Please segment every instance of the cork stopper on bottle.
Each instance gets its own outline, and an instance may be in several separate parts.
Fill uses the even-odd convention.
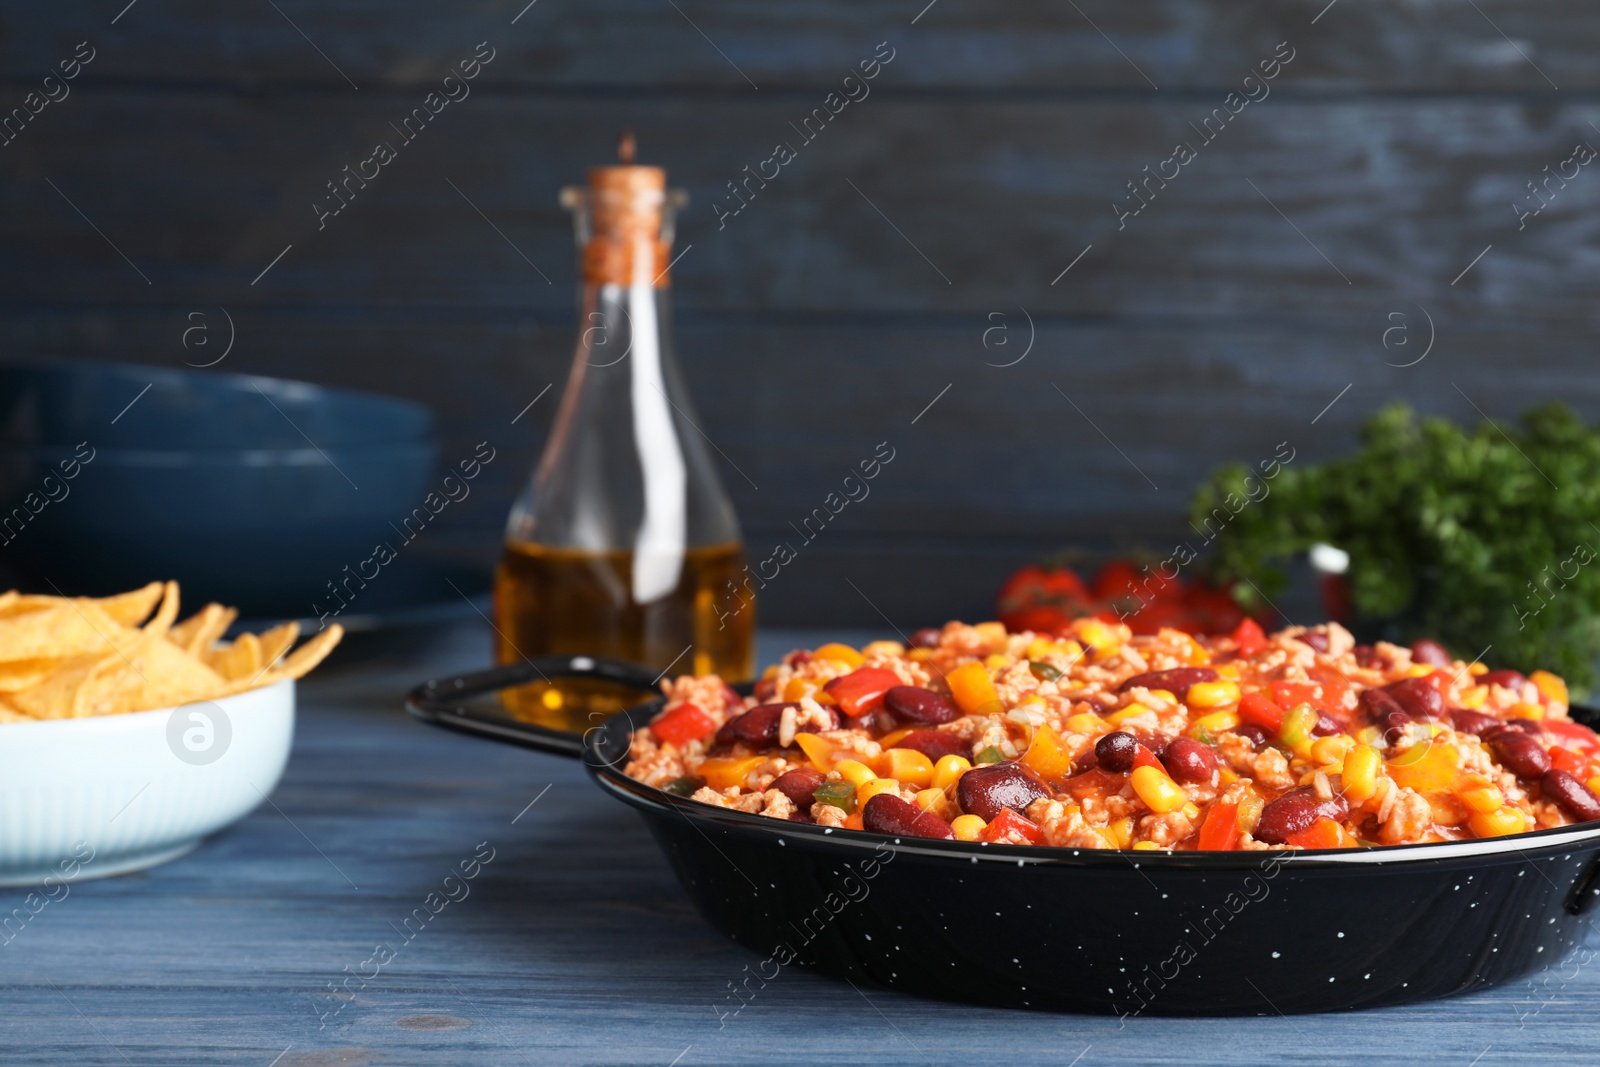
[[[619,141],[619,165],[593,167],[589,173],[589,208],[591,215],[591,236],[583,251],[583,274],[585,283],[625,285],[650,284],[663,288],[668,282],[666,273],[671,245],[662,239],[663,208],[665,201],[665,172],[662,168],[634,164],[635,144],[632,132],[624,129]]]

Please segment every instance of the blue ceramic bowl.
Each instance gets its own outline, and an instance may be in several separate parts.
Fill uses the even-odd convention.
[[[104,594],[165,577],[181,581],[187,603],[213,599],[238,606],[246,616],[308,615],[314,602],[330,602],[328,591],[371,558],[377,542],[400,543],[395,529],[422,504],[438,459],[431,412],[420,404],[360,392],[254,376],[63,360],[0,363],[0,562],[25,587],[74,594]]]

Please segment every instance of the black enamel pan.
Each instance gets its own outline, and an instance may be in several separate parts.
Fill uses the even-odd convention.
[[[1600,822],[1496,839],[1317,852],[1158,852],[1068,849],[899,838],[782,821],[709,806],[644,785],[623,775],[631,732],[659,712],[661,699],[634,706],[577,736],[515,721],[477,697],[544,677],[596,677],[650,691],[651,671],[629,664],[580,656],[554,657],[427,683],[409,694],[407,710],[424,721],[554,753],[580,757],[600,788],[639,811],[707,922],[760,956],[743,983],[751,996],[789,962],[923,996],[1005,1007],[1135,1015],[1244,1015],[1345,1010],[1427,1000],[1499,985],[1554,964],[1583,940],[1600,887]],[[1597,713],[1574,709],[1592,724]]]

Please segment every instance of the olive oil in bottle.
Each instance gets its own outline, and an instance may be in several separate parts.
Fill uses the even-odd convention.
[[[592,169],[587,187],[563,189],[562,201],[574,214],[582,265],[579,331],[572,367],[551,434],[534,475],[512,510],[494,592],[497,662],[510,663],[545,654],[583,654],[631,660],[671,675],[716,673],[730,681],[747,679],[754,670],[754,604],[747,592],[728,597],[745,571],[741,532],[697,422],[672,346],[669,275],[673,212],[686,201],[681,191],[667,189],[661,168],[633,165],[631,138],[624,134],[621,165]],[[547,726],[578,731],[643,698],[638,692],[599,682],[554,680],[507,691],[502,698],[512,715]]]

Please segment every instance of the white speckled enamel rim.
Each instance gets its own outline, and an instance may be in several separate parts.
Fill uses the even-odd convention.
[[[188,852],[205,836],[233,823],[262,803],[281,777],[292,745],[295,705],[293,679],[203,704],[104,717],[0,725],[0,887],[110,876],[150,866]]]

